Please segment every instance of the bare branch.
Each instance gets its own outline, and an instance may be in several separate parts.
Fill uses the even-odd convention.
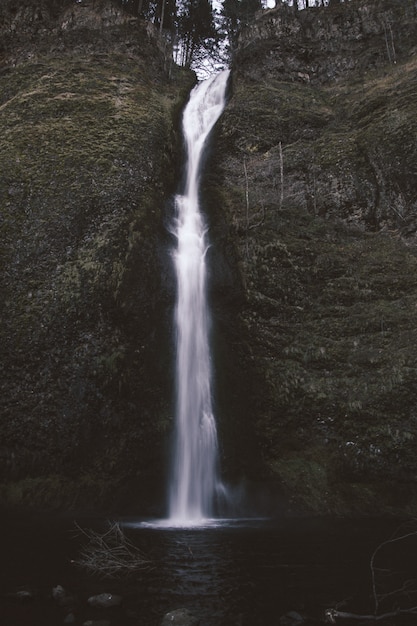
[[[371,556],[370,561],[372,591],[374,603],[374,613],[367,615],[345,612],[334,608],[330,608],[325,611],[325,622],[331,624],[336,624],[338,620],[354,620],[372,622],[381,622],[385,620],[399,617],[405,615],[417,615],[417,606],[409,608],[400,608],[384,613],[379,613],[380,603],[390,597],[402,595],[410,596],[417,593],[417,581],[409,579],[404,581],[401,587],[383,594],[377,592],[377,573],[386,572],[391,571],[385,568],[377,568],[375,564],[376,558],[379,553],[385,546],[399,542],[411,537],[417,537],[417,530],[407,530],[410,528],[409,523],[397,529],[390,539],[383,541],[376,547]],[[415,527],[415,519],[413,523]]]
[[[251,230],[260,226],[264,223],[266,214],[264,206],[262,202],[261,206],[261,210],[257,212],[257,213],[255,217],[260,214],[261,215],[260,220],[255,223],[251,224],[247,226],[247,230]]]
[[[414,578],[409,580],[406,580],[400,588],[391,591],[384,594],[379,594],[379,598],[381,602],[385,600],[390,597],[395,596],[404,595],[409,597],[410,596],[417,593],[417,582]]]
[[[379,544],[374,551],[371,557],[370,562],[371,575],[372,585],[372,589],[374,601],[375,614],[379,613],[378,612],[379,606],[379,599],[376,588],[376,574],[377,568],[375,568],[375,559],[379,551],[386,545],[401,541],[409,537],[417,535],[417,530],[415,530],[398,536],[394,536],[387,540]]]
[[[129,541],[118,523],[112,523],[107,531],[102,534],[96,532],[90,529],[83,529],[76,523],[77,530],[88,539],[88,543],[82,548],[78,559],[71,562],[95,574],[105,577],[113,577],[119,575],[124,575],[150,568],[150,563],[136,546]]]
[[[284,179],[283,158],[282,143],[280,140],[279,145],[280,167],[280,198],[279,207],[280,211],[282,209],[284,194]]]
[[[248,178],[246,162],[246,157],[244,156],[243,162],[245,181],[245,188],[246,210],[246,255],[248,258],[249,254],[248,243],[248,238],[247,234],[249,229],[249,193]]]

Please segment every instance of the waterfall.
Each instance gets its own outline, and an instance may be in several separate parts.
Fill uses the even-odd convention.
[[[212,406],[211,370],[209,338],[209,318],[206,288],[206,256],[208,245],[204,220],[199,207],[199,177],[201,161],[207,137],[224,109],[225,103],[225,94],[229,71],[226,70],[198,84],[191,92],[189,101],[183,113],[183,133],[187,150],[187,166],[184,193],[176,197],[177,216],[174,229],[177,240],[177,247],[174,255],[177,280],[177,300],[175,317],[177,336],[176,369],[176,421],[173,462],[170,487],[169,520],[176,524],[192,524],[213,516],[216,498],[224,491],[219,474],[218,446],[216,424]]]

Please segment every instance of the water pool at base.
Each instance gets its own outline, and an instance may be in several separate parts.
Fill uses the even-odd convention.
[[[159,626],[165,613],[180,608],[187,608],[200,619],[201,626],[271,626],[280,624],[280,618],[291,610],[309,618],[308,624],[321,624],[325,608],[338,606],[357,611],[369,611],[371,594],[369,566],[370,555],[377,545],[391,535],[398,523],[393,521],[357,520],[290,519],[278,521],[256,520],[226,520],[189,529],[163,527],[133,519],[121,520],[125,533],[134,544],[139,546],[151,563],[150,569],[122,579],[102,579],[88,573],[71,563],[77,557],[85,539],[75,528],[75,520],[81,528],[93,528],[100,532],[106,528],[106,520],[81,518],[54,519],[37,517],[30,519],[2,519],[0,544],[1,552],[0,624],[7,626],[56,626],[63,623],[70,612],[76,626],[91,620],[109,620],[111,626]],[[104,592],[121,595],[123,599],[120,606],[107,609],[89,607],[87,597]],[[72,607],[59,606],[51,599],[51,590],[60,584],[76,599]],[[33,597],[25,601],[16,599],[15,592],[27,589]]]

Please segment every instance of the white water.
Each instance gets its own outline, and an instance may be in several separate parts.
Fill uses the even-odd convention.
[[[176,408],[176,427],[169,507],[169,523],[180,526],[198,524],[213,516],[215,501],[224,491],[219,475],[218,445],[215,419],[212,406],[212,380],[209,341],[209,318],[206,289],[206,254],[208,246],[206,238],[206,228],[199,206],[199,177],[201,161],[207,137],[224,109],[225,103],[225,94],[229,71],[225,71],[199,84],[193,89],[183,115],[183,132],[187,149],[187,167],[184,194],[176,197],[177,217],[175,227],[177,246],[175,253],[175,266],[177,279],[176,329],[177,333],[176,378],[177,391]]]

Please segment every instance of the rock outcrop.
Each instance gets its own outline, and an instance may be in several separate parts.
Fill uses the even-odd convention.
[[[264,479],[281,485],[294,510],[321,513],[372,513],[415,512],[416,494],[417,372],[417,258],[416,254],[417,68],[417,11],[415,2],[354,0],[327,8],[314,8],[294,14],[286,4],[264,13],[240,36],[240,46],[235,54],[230,101],[217,130],[216,149],[207,183],[219,250],[225,250],[231,264],[240,270],[241,297],[228,305],[231,312],[223,337],[239,335],[240,353],[233,377],[246,381],[245,422],[255,423],[261,458],[268,469]],[[216,296],[220,309],[226,298],[219,288]]]
[[[215,391],[223,469],[232,482],[243,477],[256,505],[307,513],[416,514],[417,352],[417,189],[416,4],[411,0],[353,0],[295,13],[285,5],[263,12],[241,35],[233,62],[229,104],[217,126],[203,184],[203,202],[209,220]],[[168,51],[149,25],[127,15],[108,0],[60,3],[26,0],[3,3],[0,12],[0,126],[1,296],[0,503],[34,507],[120,507],[129,497],[129,508],[149,513],[156,502],[162,504],[166,447],[172,423],[172,311],[175,287],[171,268],[167,205],[179,179],[179,114],[195,76],[172,65]]]
[[[176,186],[179,141],[176,132],[180,110],[195,78],[193,73],[174,68],[152,28],[132,18],[108,1],[71,3],[53,13],[52,2],[28,2],[3,4],[1,11],[2,64],[0,74],[0,102],[1,314],[1,383],[0,472],[4,482],[0,492],[2,502],[33,507],[117,506],[125,496],[128,483],[138,483],[133,506],[148,507],[162,489],[166,438],[170,429],[172,397],[170,370],[172,355],[170,317],[174,291],[168,263],[168,235],[164,225],[166,200]]]

